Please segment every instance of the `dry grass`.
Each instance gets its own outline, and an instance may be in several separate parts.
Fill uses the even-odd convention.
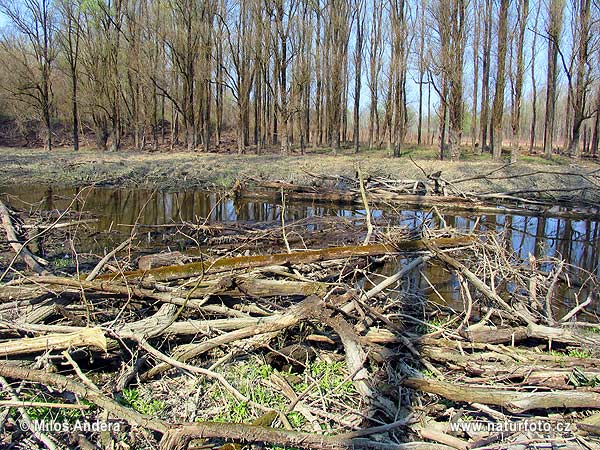
[[[390,158],[385,150],[363,151],[357,155],[347,148],[334,157],[329,149],[311,150],[304,155],[283,156],[275,153],[237,155],[239,154],[171,152],[147,153],[126,151],[114,153],[85,150],[76,153],[68,149],[60,149],[49,152],[39,149],[0,148],[0,184],[25,184],[50,183],[66,185],[81,185],[95,183],[118,186],[144,186],[165,189],[184,189],[210,187],[229,188],[236,180],[252,177],[306,184],[316,182],[309,174],[355,176],[356,163],[360,165],[366,176],[382,176],[399,179],[423,178],[423,172],[412,162],[411,157],[428,173],[441,170],[444,178],[454,180],[488,172],[505,164],[489,160],[489,155],[466,154],[460,162],[438,161],[436,148],[409,147],[400,158]],[[560,157],[550,161],[534,156],[524,156],[519,163],[499,170],[495,176],[508,176],[537,171],[551,171],[555,174],[539,174],[528,177],[499,180],[493,183],[483,180],[476,180],[460,184],[462,189],[483,192],[521,189],[578,188],[586,183],[581,177],[556,174],[589,172],[598,168],[598,163],[587,161],[573,161]]]

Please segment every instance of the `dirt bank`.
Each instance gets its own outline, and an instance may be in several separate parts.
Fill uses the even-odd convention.
[[[90,151],[55,150],[50,153],[42,150],[0,148],[0,185],[36,183],[70,185],[85,185],[93,183],[114,186],[135,186],[174,190],[197,188],[229,188],[236,180],[251,177],[292,182],[298,184],[316,183],[310,174],[355,176],[355,164],[359,163],[364,173],[371,176],[381,176],[398,179],[423,179],[425,174],[407,157],[391,159],[382,151],[354,155],[348,152],[335,157],[324,153],[288,156],[274,155],[254,155],[186,153],[147,153],[131,152],[109,153]],[[446,180],[457,180],[487,173],[497,168],[491,179],[477,179],[460,183],[460,189],[481,193],[494,192],[512,192],[526,190],[548,190],[558,196],[567,196],[573,200],[596,197],[600,179],[597,171],[600,167],[597,163],[585,161],[576,162],[550,161],[529,157],[515,165],[503,167],[504,164],[482,158],[457,162],[439,161],[414,153],[415,162],[428,174],[440,170]],[[585,186],[591,189],[581,192]]]

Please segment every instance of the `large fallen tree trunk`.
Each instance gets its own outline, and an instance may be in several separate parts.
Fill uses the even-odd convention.
[[[336,247],[298,252],[267,255],[246,256],[223,258],[208,262],[197,262],[189,264],[163,267],[145,271],[139,270],[116,275],[108,274],[98,277],[98,279],[108,279],[116,277],[137,278],[150,278],[157,281],[167,281],[240,269],[245,269],[288,264],[306,264],[331,260],[356,257],[375,256],[405,252],[410,251],[427,250],[427,246],[423,240],[408,240],[391,244],[376,244],[360,246],[350,246]],[[461,237],[457,238],[441,238],[430,241],[438,248],[454,247],[467,244],[472,242],[471,238]]]
[[[328,284],[320,282],[260,279],[245,276],[229,277],[199,283],[193,289],[169,292],[157,292],[153,290],[139,287],[132,284],[127,285],[118,283],[119,280],[111,281],[88,281],[71,278],[51,276],[41,276],[35,281],[53,286],[63,286],[81,290],[101,292],[130,296],[142,299],[154,299],[159,301],[192,307],[200,307],[204,302],[195,299],[213,295],[225,295],[231,297],[259,297],[324,295]]]

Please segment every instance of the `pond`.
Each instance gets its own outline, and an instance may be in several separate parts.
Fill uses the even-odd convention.
[[[15,208],[41,210],[66,209],[77,195],[73,209],[92,213],[99,220],[89,226],[103,233],[114,230],[128,231],[135,223],[150,226],[187,222],[199,223],[234,222],[249,224],[273,224],[281,221],[281,205],[266,201],[234,200],[213,192],[197,191],[164,192],[141,189],[85,188],[37,186],[7,186],[0,189],[1,197]],[[598,220],[588,220],[503,214],[500,208],[496,214],[480,214],[461,212],[444,213],[440,216],[450,226],[463,231],[496,231],[501,238],[502,244],[526,261],[531,253],[538,259],[548,256],[563,259],[567,264],[584,269],[596,276],[600,276],[600,224]],[[344,206],[337,204],[315,204],[287,200],[284,214],[286,223],[312,217],[342,216],[348,218],[364,218],[365,212],[359,207]],[[441,225],[440,217],[429,210],[396,209],[372,210],[373,218],[394,225],[400,225],[419,232],[424,226],[435,227]],[[425,274],[448,304],[454,307],[462,307],[458,302],[457,279],[440,266],[429,265]],[[97,246],[106,244],[96,240],[87,248],[80,251],[103,251]],[[562,291],[563,301],[572,301],[572,288]],[[393,273],[397,267],[397,263],[384,266],[381,273]],[[160,242],[152,242],[151,245],[160,251]]]

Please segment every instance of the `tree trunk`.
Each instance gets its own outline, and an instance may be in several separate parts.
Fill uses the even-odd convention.
[[[498,53],[495,92],[492,110],[492,134],[491,138],[493,159],[497,160],[501,159],[503,135],[503,125],[504,95],[505,88],[507,41],[507,19],[510,0],[501,0],[500,6],[497,55]]]
[[[548,60],[545,119],[544,124],[544,155],[548,158],[552,158],[555,121],[556,88],[558,73],[557,66],[558,48],[562,25],[564,6],[564,0],[550,0],[549,5],[549,25],[547,31],[549,37],[548,42]]]
[[[582,124],[586,117],[587,95],[589,82],[588,78],[589,52],[589,46],[591,27],[591,0],[579,0],[578,46],[577,51],[575,91],[572,99],[573,113],[573,120],[571,136],[568,148],[568,152],[572,157],[579,158],[579,143]]]
[[[511,153],[510,162],[514,163],[518,160],[520,145],[519,139],[520,137],[520,130],[521,108],[523,80],[524,76],[523,49],[526,23],[529,13],[529,0],[520,0],[519,4],[518,19],[518,33],[516,47],[517,56],[516,67],[516,79],[514,83],[512,113],[511,122],[512,134]]]
[[[532,115],[530,133],[529,152],[533,153],[535,144],[536,134],[537,110],[537,87],[535,71],[535,61],[537,49],[536,45],[538,32],[537,31],[541,6],[541,2],[538,2],[535,21],[533,31],[533,35],[531,51],[531,71],[532,93]]]
[[[480,143],[480,151],[487,149],[488,142],[490,89],[490,81],[491,43],[492,25],[493,27],[492,16],[492,0],[485,0],[484,36],[482,54],[482,102],[481,109],[480,130],[481,134]]]

